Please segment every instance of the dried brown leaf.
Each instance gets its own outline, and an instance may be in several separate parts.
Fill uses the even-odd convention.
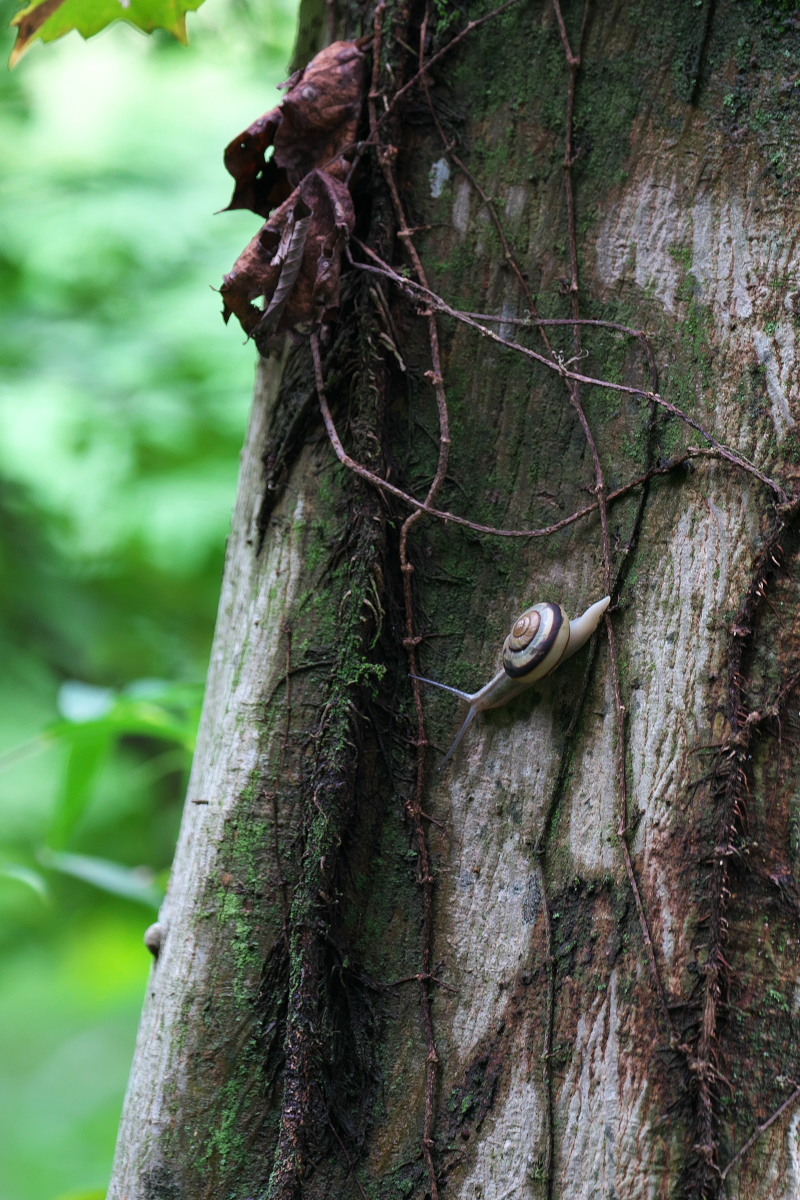
[[[335,318],[338,312],[342,245],[355,220],[351,197],[344,183],[315,169],[307,175],[285,203],[274,212],[237,261],[222,287],[225,321],[233,313],[248,334],[256,337],[260,350],[267,335],[290,329],[303,329]],[[252,302],[261,295],[269,301],[264,312]]]
[[[282,103],[258,120],[229,144],[225,152],[225,166],[236,182],[229,209],[247,208],[265,217],[283,200],[315,166],[342,179],[350,167],[342,152],[356,141],[365,77],[365,57],[355,42],[336,42],[326,48],[288,82],[289,89]],[[272,158],[266,157],[272,148]]]
[[[229,209],[248,208],[269,219],[247,247],[223,282],[224,319],[234,314],[263,351],[269,335],[291,329],[305,329],[335,318],[338,311],[342,245],[355,220],[351,196],[344,181],[350,169],[346,153],[356,140],[365,80],[364,56],[355,42],[337,42],[325,49],[285,84],[289,90],[281,105],[266,114],[230,143],[225,152],[225,165],[236,181]],[[263,309],[252,303],[260,297],[266,301]]]
[[[293,219],[286,224],[276,256],[281,262],[279,278],[271,299],[258,325],[258,330],[276,329],[281,314],[293,289],[302,265],[303,255],[312,215],[298,216],[301,209],[299,204],[295,209]]]

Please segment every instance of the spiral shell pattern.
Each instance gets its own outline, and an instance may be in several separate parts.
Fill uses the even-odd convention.
[[[566,613],[560,605],[548,602],[535,605],[525,611],[517,618],[503,646],[503,666],[510,678],[519,679],[525,678],[530,682],[543,677],[557,666],[567,648],[570,636],[570,623]]]

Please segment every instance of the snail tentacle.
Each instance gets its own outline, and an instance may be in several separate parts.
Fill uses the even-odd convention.
[[[431,679],[412,674],[409,674],[409,678],[423,682],[447,691],[470,703],[472,703],[475,698],[479,693],[473,694],[469,694],[450,686]]]
[[[453,755],[458,747],[465,733],[480,710],[475,704],[471,704],[464,721],[451,746],[439,765],[436,771],[441,771]]]

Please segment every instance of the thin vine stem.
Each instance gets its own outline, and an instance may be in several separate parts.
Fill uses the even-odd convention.
[[[800,1099],[800,1086],[797,1086],[781,1105],[777,1107],[766,1120],[760,1124],[751,1136],[733,1156],[724,1168],[720,1169],[720,1179],[724,1182],[731,1170],[736,1164],[752,1147],[763,1134],[782,1116],[784,1112]]]
[[[521,0],[506,0],[506,2],[488,13],[469,22],[465,28],[430,57],[427,61],[423,61],[420,53],[420,66],[416,73],[402,86],[394,94],[386,109],[370,130],[370,138],[374,139],[377,134],[403,97],[418,83],[425,78],[429,71],[471,33],[486,23],[518,4]]]
[[[536,539],[550,536],[597,512],[600,502],[595,501],[548,526],[528,530],[506,529],[481,524],[449,511],[434,508],[425,500],[421,500],[405,492],[352,458],[344,448],[329,406],[319,352],[318,335],[311,334],[312,355],[315,359],[315,380],[321,415],[332,447],[339,461],[347,468],[381,490],[418,510],[420,514],[464,527],[476,533],[502,537]],[[701,453],[711,453],[690,449],[662,466],[652,468],[637,478],[606,494],[607,504],[620,499],[659,476],[669,475]]]
[[[570,364],[557,357],[548,357],[518,343],[502,337],[467,315],[464,311],[454,308],[435,293],[400,275],[363,242],[353,239],[373,260],[372,264],[352,260],[358,268],[387,278],[408,294],[424,301],[444,314],[474,329],[483,336],[497,344],[522,355],[558,374],[566,380],[613,391],[655,404],[692,428],[713,446],[718,456],[756,478],[772,492],[780,504],[788,503],[790,498],[781,485],[759,470],[756,466],[724,444],[692,417],[664,397],[659,392],[586,375],[570,369]]]
[[[409,540],[413,527],[424,515],[421,507],[404,520],[400,531],[399,546],[400,567],[403,585],[405,635],[403,640],[411,676],[417,721],[417,759],[414,791],[406,806],[414,830],[418,861],[418,879],[423,899],[422,966],[418,980],[427,1048],[425,1068],[425,1103],[422,1150],[427,1167],[431,1200],[438,1200],[439,1190],[434,1154],[438,1058],[433,1017],[432,997],[434,917],[433,902],[435,875],[428,839],[423,804],[429,743],[419,676],[418,648],[419,642],[414,619],[413,566],[409,551]],[[439,428],[438,451],[436,469],[425,499],[425,507],[431,506],[446,479],[450,445],[449,419],[436,318],[433,312],[426,313],[432,368],[427,374],[434,388]],[[402,239],[420,285],[428,289],[428,279],[405,214],[394,172],[392,150],[376,145],[377,156],[393,206],[398,234]],[[379,119],[376,105],[380,95],[380,69],[385,2],[381,0],[375,13],[372,84],[368,98],[370,139],[377,143],[379,124],[389,116],[391,105]],[[422,63],[427,14],[426,10],[420,42],[420,59]]]

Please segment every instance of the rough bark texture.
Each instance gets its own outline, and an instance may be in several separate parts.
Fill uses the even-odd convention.
[[[469,32],[433,69],[429,94],[417,83],[381,123],[382,169],[365,154],[355,189],[358,238],[403,272],[398,282],[354,267],[344,275],[341,323],[321,347],[327,394],[340,435],[352,459],[422,500],[442,460],[428,311],[407,293],[416,271],[392,196],[393,183],[432,291],[458,310],[503,316],[491,329],[578,373],[629,389],[581,385],[448,317],[436,317],[452,438],[446,480],[432,505],[506,530],[545,527],[594,502],[599,476],[586,429],[594,436],[606,495],[657,468],[645,484],[546,538],[500,538],[426,516],[400,535],[410,509],[336,461],[320,418],[307,340],[262,364],[232,533],[200,741],[120,1135],[110,1200],[455,1196],[463,1199],[723,1196],[789,1200],[800,1193],[800,889],[798,529],[797,335],[800,300],[798,145],[800,32],[779,8],[733,0],[669,6],[655,0],[589,6],[566,4],[524,0]],[[419,654],[423,674],[474,692],[497,668],[499,647],[515,615],[535,600],[557,599],[574,615],[612,586],[614,644],[602,630],[591,647],[507,707],[480,716],[447,770],[437,775],[413,706],[406,651]],[[488,7],[459,14],[387,8],[374,91],[389,98],[419,67],[410,53],[425,26],[427,59]],[[547,337],[513,323],[531,310],[519,267],[543,316],[597,318],[647,331],[660,373],[658,393],[714,436],[722,451],[648,397],[655,388],[642,340],[608,327],[555,327]],[[424,694],[431,741],[445,749],[459,722],[453,697]],[[331,34],[352,38],[373,29],[373,13],[350,13]],[[403,605],[403,581],[411,583],[413,626]]]

